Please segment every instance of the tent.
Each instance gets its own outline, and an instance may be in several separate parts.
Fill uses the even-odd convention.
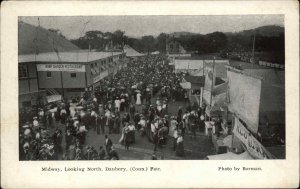
[[[227,83],[223,83],[213,88],[212,97],[212,101],[210,106],[210,98],[211,92],[206,90],[204,92],[204,96],[203,94],[204,101],[208,104],[206,109],[206,113],[208,116],[212,116],[212,114],[222,114],[222,113],[227,105],[227,94],[226,92],[228,84]]]
[[[222,154],[208,156],[206,157],[210,160],[253,160],[253,157],[246,151],[240,154],[236,154],[231,152],[229,152]]]
[[[161,53],[159,51],[155,51],[150,54],[155,55],[157,55]]]
[[[127,57],[140,57],[145,55],[143,54],[138,52],[128,45],[125,45],[124,48],[124,52],[125,52]]]
[[[183,82],[181,83],[180,84],[183,89],[191,89],[191,83],[189,82]]]

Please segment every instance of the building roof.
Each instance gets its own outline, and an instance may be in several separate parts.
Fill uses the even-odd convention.
[[[50,31],[41,27],[32,26],[32,25],[23,22],[19,22],[18,25],[18,54],[31,54],[48,52],[52,52],[56,51],[53,49],[57,49],[58,52],[73,51],[81,49],[75,45],[65,38],[56,34],[56,33]]]
[[[230,66],[237,67],[241,67],[241,69],[270,69],[266,67],[261,65],[249,63],[241,61],[231,60],[229,62]]]
[[[269,83],[264,83],[263,81],[262,85],[260,103],[259,112],[260,110],[260,118],[259,120],[261,124],[268,122],[268,123],[277,124],[285,124],[285,91],[284,87],[279,87],[275,85],[273,85]]]
[[[153,55],[156,55],[161,53],[159,51],[155,51],[150,53]]]
[[[183,70],[181,69],[188,70],[196,70],[203,69],[203,61],[198,60],[182,59],[175,59],[175,69],[178,70]]]
[[[185,76],[184,78],[186,81],[191,83],[192,84],[202,84],[200,85],[204,86],[205,77],[201,76],[192,76],[188,75],[190,76]]]
[[[124,48],[124,52],[125,52],[127,57],[135,57],[144,56],[144,54],[138,52],[134,49],[128,45],[125,45]]]
[[[219,77],[225,79],[227,78],[227,70],[226,66],[228,65],[228,61],[226,62],[227,61],[221,62],[221,61],[219,62],[215,62],[214,69],[214,70],[216,77]],[[213,67],[213,63],[206,63],[205,66],[208,67],[212,68]]]
[[[217,56],[209,55],[192,55],[194,56],[186,57],[176,57],[176,59],[183,59],[198,60],[206,60],[213,61],[214,57],[216,61],[217,60],[228,60]]]
[[[123,53],[121,52],[95,52],[81,51],[75,52],[77,51],[74,51],[70,52],[60,52],[58,53],[54,52],[42,53],[35,55],[37,54],[29,54],[19,55],[19,63],[30,62],[53,62],[58,63],[58,62],[83,63],[89,62],[102,59],[109,57],[113,55],[119,55]]]
[[[269,69],[244,69],[243,72],[249,75],[256,76],[262,78],[263,82],[270,83],[270,84],[284,87],[285,81],[285,72],[286,71],[277,69],[271,68]]]

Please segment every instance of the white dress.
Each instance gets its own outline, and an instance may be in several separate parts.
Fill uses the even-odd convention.
[[[117,99],[116,101],[115,99],[115,106],[119,111],[120,109],[120,105],[121,101]]]
[[[139,93],[138,92],[137,97],[136,104],[139,105],[141,104],[141,94]]]

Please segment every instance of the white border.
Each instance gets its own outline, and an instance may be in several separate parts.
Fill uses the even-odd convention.
[[[19,2],[2,2],[1,11],[1,187],[6,188],[73,188],[128,187],[132,188],[149,187],[179,187],[184,188],[189,187],[193,188],[197,187],[230,187],[234,188],[245,187],[297,187],[299,183],[299,20],[299,6],[297,1],[186,1],[182,2],[176,1],[152,1],[115,1],[111,2],[107,1],[100,2],[92,1],[75,1],[29,2],[21,1]],[[122,161],[89,162],[85,161],[75,162],[71,161],[47,162],[18,162],[18,100],[17,36],[18,16],[34,16],[109,15],[229,15],[253,14],[283,14],[285,18],[286,52],[286,140],[287,145],[286,160],[273,160],[267,161],[263,160],[245,161]],[[41,172],[42,165],[54,167],[75,166],[108,166],[129,167],[133,165],[137,167],[152,166],[159,167],[163,170],[159,172],[128,172],[124,173],[114,172],[79,173],[55,172]],[[241,172],[227,171],[219,172],[218,166],[229,167],[261,167],[264,171]]]

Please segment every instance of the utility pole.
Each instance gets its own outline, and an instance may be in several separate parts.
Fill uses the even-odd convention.
[[[201,89],[201,93],[200,96],[201,94],[200,99],[201,97],[200,103],[201,101],[200,105],[202,108],[203,103],[203,97],[204,89],[204,85]],[[203,64],[202,68],[203,70],[204,84],[205,86],[205,59],[203,55]]]
[[[253,45],[252,51],[252,55],[253,65],[255,62],[255,34],[256,34],[254,29]]]

